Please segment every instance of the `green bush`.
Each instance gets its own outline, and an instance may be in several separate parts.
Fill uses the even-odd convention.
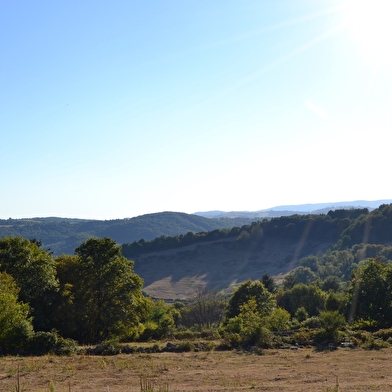
[[[314,317],[310,317],[303,321],[301,325],[306,328],[314,329],[316,328],[320,328],[321,326],[321,321],[319,317],[317,316],[312,316]]]
[[[378,323],[374,320],[366,319],[357,319],[359,320],[355,320],[352,324],[352,329],[360,330],[373,331],[375,328],[377,324]]]
[[[377,331],[373,334],[374,337],[379,338],[385,341],[392,339],[392,328],[387,328],[389,329],[381,329]]]
[[[374,338],[373,336],[369,336],[362,346],[362,348],[372,350],[376,350],[389,347],[389,343],[386,342],[381,339]]]
[[[299,331],[295,333],[292,336],[291,344],[308,345],[312,342],[314,333],[310,331]]]
[[[56,332],[36,332],[30,339],[29,343],[30,349],[31,354],[39,356],[50,353],[55,353],[57,346],[58,340],[58,336]]]
[[[55,354],[58,355],[70,355],[77,352],[77,344],[74,340],[66,338],[58,337],[57,343],[55,349]]]

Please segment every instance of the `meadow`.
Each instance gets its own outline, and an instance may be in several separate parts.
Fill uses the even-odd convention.
[[[392,391],[392,376],[390,369],[392,358],[392,349],[370,350],[342,348],[332,351],[316,351],[312,348],[301,348],[294,350],[288,349],[270,350],[254,353],[239,351],[222,351],[171,353],[156,353],[150,354],[140,353],[105,356],[74,355],[67,357],[62,357],[49,355],[40,357],[13,357],[9,356],[0,358],[0,390],[6,392],[83,392],[87,391],[102,392],[176,392],[239,391],[251,390],[260,391],[323,392]]]

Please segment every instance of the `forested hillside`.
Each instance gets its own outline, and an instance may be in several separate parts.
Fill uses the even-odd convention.
[[[347,280],[351,272],[364,256],[371,257],[382,256],[385,260],[389,260],[389,249],[384,247],[392,244],[392,205],[383,205],[371,212],[366,209],[336,210],[324,215],[298,215],[276,218],[229,229],[216,230],[206,233],[193,233],[172,237],[163,236],[150,241],[143,240],[123,245],[123,255],[135,261],[135,271],[145,279],[145,291],[155,297],[170,299],[191,297],[197,287],[217,288],[225,290],[247,279],[259,279],[263,274],[267,273],[280,280],[288,273],[301,265],[301,260],[311,255],[317,260],[311,268],[306,264],[299,269],[297,274],[309,275],[306,281],[326,278],[330,274]]]
[[[239,226],[252,222],[246,218],[234,218],[210,219],[196,215],[174,212],[163,212],[161,213],[148,214],[128,219],[108,220],[92,220],[56,218],[12,219],[0,220],[0,238],[8,236],[21,236],[28,239],[36,239],[42,241],[43,246],[50,249],[56,255],[73,253],[75,248],[88,238],[95,237],[110,237],[120,244],[142,239],[148,241],[160,236],[174,236],[190,232],[210,231],[219,228],[230,228],[234,226]]]

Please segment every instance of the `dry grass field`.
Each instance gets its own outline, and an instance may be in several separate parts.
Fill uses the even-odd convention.
[[[305,348],[296,350],[265,350],[262,355],[231,351],[221,352],[217,351],[203,352],[143,354],[133,354],[102,357],[77,355],[69,357],[46,356],[40,357],[0,357],[0,391],[5,392],[17,391],[32,392],[82,392],[86,391],[103,392],[141,392],[140,381],[151,384],[149,391],[167,392],[182,391],[243,391],[247,390],[279,392],[286,391],[296,392],[335,391],[345,392],[366,391],[392,392],[392,374],[390,370],[392,361],[392,349],[373,351],[341,348],[335,351],[317,352],[312,349]],[[19,368],[19,390],[17,384]]]

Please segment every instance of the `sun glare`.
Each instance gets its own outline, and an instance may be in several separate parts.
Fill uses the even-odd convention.
[[[392,65],[392,47],[391,43],[392,33],[392,0],[346,0],[344,6],[346,14],[345,19],[345,24],[352,39],[359,45],[360,49],[369,60],[378,62],[381,65]]]

